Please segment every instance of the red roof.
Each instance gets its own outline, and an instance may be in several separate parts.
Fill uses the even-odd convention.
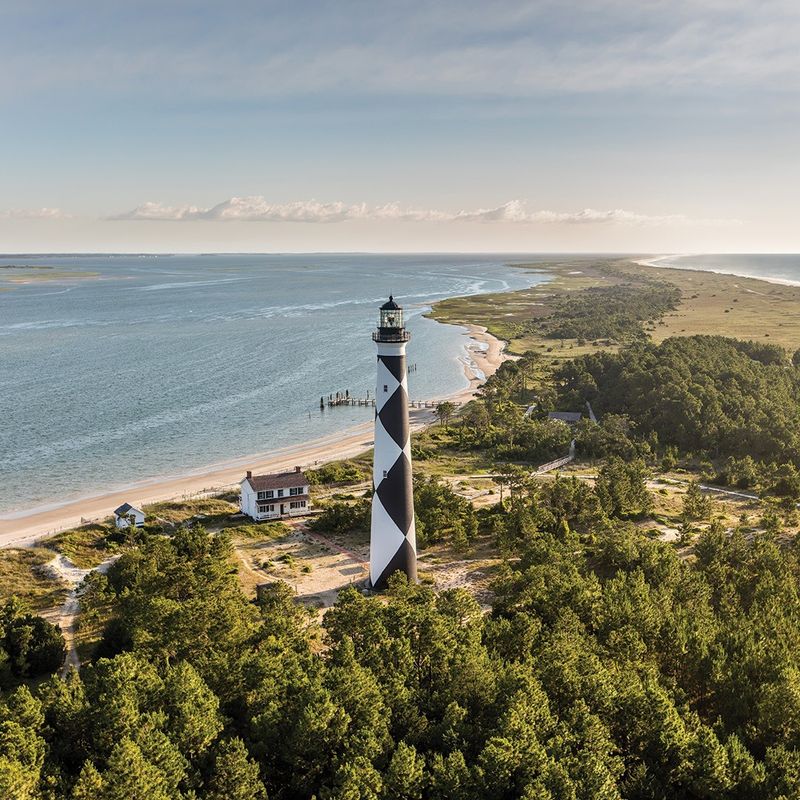
[[[292,471],[283,473],[275,474],[251,476],[245,478],[249,483],[252,489],[257,492],[272,489],[285,489],[299,487],[308,485],[308,481],[302,471]]]

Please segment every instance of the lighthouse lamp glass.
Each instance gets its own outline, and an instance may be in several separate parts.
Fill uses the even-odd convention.
[[[403,328],[402,317],[402,310],[382,310],[380,314],[380,328]]]

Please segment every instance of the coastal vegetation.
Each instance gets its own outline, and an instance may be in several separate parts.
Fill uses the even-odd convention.
[[[667,339],[659,345],[648,343],[629,347],[615,354],[599,353],[580,357],[562,366],[554,376],[561,403],[574,407],[589,401],[602,419],[606,414],[625,415],[633,436],[656,453],[673,446],[679,452],[721,464],[734,473],[743,458],[764,465],[800,466],[800,371],[791,364],[787,353],[777,346],[717,337],[698,336]],[[591,428],[582,433],[591,439]]]
[[[421,585],[409,586],[397,575],[389,591],[375,598],[345,584],[361,577],[369,536],[370,457],[334,462],[308,472],[319,514],[302,523],[242,524],[233,494],[152,505],[144,530],[124,532],[88,525],[50,540],[49,546],[90,566],[111,553],[119,556],[105,574],[91,572],[81,589],[82,670],[58,679],[65,644],[57,629],[10,599],[0,617],[0,796],[28,800],[155,798],[159,800],[395,800],[617,800],[792,798],[800,784],[800,516],[800,371],[782,336],[739,339],[682,329],[679,336],[662,336],[693,300],[677,277],[634,265],[580,260],[563,267],[545,307],[540,293],[499,295],[496,324],[513,333],[521,358],[505,362],[466,406],[413,437],[414,491]],[[53,555],[53,550],[6,551],[4,597]],[[538,474],[535,467],[569,453],[573,442],[576,459],[556,473]],[[549,411],[582,411],[577,425],[550,418]],[[709,482],[729,489],[712,495]]]
[[[230,569],[231,545],[227,535],[209,536],[200,526],[178,528],[170,537],[151,535],[115,563],[106,577],[95,574],[85,593],[85,606],[103,608],[104,633],[93,662],[63,682],[55,677],[31,689],[17,676],[2,702],[0,786],[8,797],[181,798],[268,797],[279,798],[523,798],[789,797],[797,780],[796,665],[800,652],[800,563],[795,546],[781,546],[770,534],[750,535],[712,525],[696,541],[694,558],[687,560],[665,543],[652,540],[604,503],[603,490],[570,478],[542,486],[519,485],[507,503],[482,513],[481,526],[501,541],[507,557],[493,584],[494,602],[487,615],[464,589],[439,592],[398,579],[384,598],[366,598],[354,589],[344,589],[318,629],[284,584],[268,587],[255,604],[247,601]],[[609,483],[631,484],[611,471]]]
[[[65,653],[64,639],[58,628],[50,624],[41,617],[30,611],[22,601],[15,597],[6,601],[0,608],[0,690],[12,688],[23,681],[52,673],[61,666]]]
[[[610,339],[621,341],[637,337],[641,331],[641,324],[647,321],[651,323],[675,308],[680,298],[680,290],[667,282],[651,280],[642,280],[635,284],[591,287],[580,292],[560,295],[554,302],[552,314],[541,320],[523,327],[522,333],[541,333],[545,338],[562,339]]]
[[[0,601],[15,597],[23,601],[27,607],[37,611],[52,607],[63,602],[66,591],[64,584],[47,572],[46,565],[54,556],[53,551],[40,547],[12,548],[0,549]]]
[[[48,549],[54,550],[66,556],[76,566],[83,569],[96,567],[112,554],[118,551],[129,535],[117,530],[111,523],[91,523],[57,533],[47,540]]]
[[[344,485],[361,483],[371,478],[372,465],[368,459],[352,459],[344,461],[340,460],[328,462],[313,469],[304,471],[311,486],[326,485]]]
[[[585,290],[613,287],[623,291],[629,286],[632,290],[650,285],[667,285],[680,292],[675,308],[659,312],[654,304],[652,316],[647,316],[640,307],[638,328],[656,343],[675,336],[720,334],[745,340],[768,341],[794,353],[800,341],[800,287],[772,284],[756,279],[691,270],[657,268],[621,259],[582,257],[529,265],[517,265],[538,272],[547,273],[551,280],[521,291],[447,299],[434,306],[431,315],[439,321],[483,325],[493,334],[507,341],[509,351],[518,355],[530,350],[540,351],[551,360],[569,359],[599,349],[614,349],[619,342],[616,337],[557,338],[550,335],[546,323],[573,296],[591,297]],[[602,306],[594,310],[602,322]]]
[[[89,271],[66,269],[62,267],[55,267],[48,265],[34,265],[0,264],[0,291],[9,290],[15,286],[29,283],[58,282],[69,282],[75,280],[89,279],[98,277],[98,273]]]

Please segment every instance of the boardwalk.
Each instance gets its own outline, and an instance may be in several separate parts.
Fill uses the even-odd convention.
[[[374,408],[376,399],[368,397],[357,397],[350,395],[348,391],[344,393],[338,392],[320,398],[319,406],[322,411],[326,406],[330,408],[335,407],[356,407],[361,406]],[[439,401],[423,401],[409,400],[409,408],[426,409],[435,409],[440,405]],[[451,401],[456,407],[462,404],[456,401]]]

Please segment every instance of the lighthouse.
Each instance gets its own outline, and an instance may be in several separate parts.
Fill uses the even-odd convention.
[[[417,580],[415,528],[410,443],[406,358],[405,349],[410,337],[404,326],[402,309],[390,295],[389,301],[380,307],[378,329],[371,335],[377,346],[377,382],[375,400],[374,462],[370,549],[370,581],[372,588],[379,590],[386,588],[389,577],[396,571],[402,571],[411,582]]]

